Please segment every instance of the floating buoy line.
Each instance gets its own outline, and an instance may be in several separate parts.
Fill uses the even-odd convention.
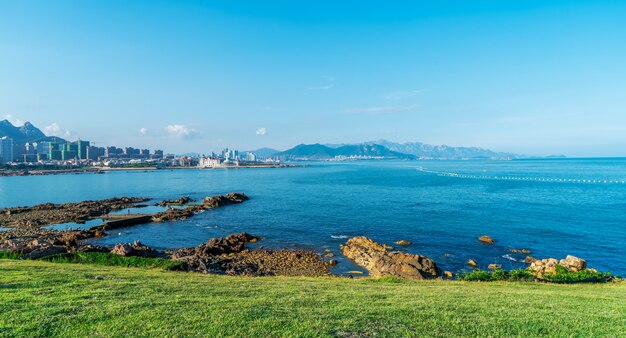
[[[480,175],[466,174],[451,172],[446,172],[430,170],[423,168],[417,168],[418,171],[437,175],[443,177],[449,177],[467,179],[495,180],[510,181],[526,181],[539,182],[562,183],[574,183],[597,184],[626,184],[626,179],[619,180],[611,179],[585,179],[563,178],[553,178],[531,177],[512,176],[500,175]]]

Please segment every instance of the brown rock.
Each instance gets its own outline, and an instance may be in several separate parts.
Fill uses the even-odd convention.
[[[31,259],[37,259],[49,256],[67,253],[67,249],[65,247],[52,245],[48,243],[45,245],[40,245],[28,252],[25,256]]]
[[[454,274],[452,272],[448,271],[444,271],[444,276],[445,276],[449,278],[453,278],[454,276]]]
[[[574,256],[569,255],[564,259],[559,260],[559,265],[563,266],[570,270],[570,271],[577,272],[586,269],[587,265],[587,264],[586,260],[582,259],[579,258]]]
[[[117,255],[126,257],[131,255],[134,251],[131,244],[127,243],[119,243],[115,245],[115,246],[111,251],[111,253]]]
[[[408,246],[412,244],[410,241],[404,240],[400,240],[394,243],[400,246]]]
[[[477,264],[473,259],[469,259],[471,260],[468,260],[468,264],[473,267],[476,267],[477,265]]]
[[[532,251],[528,249],[511,249],[510,252],[513,253],[530,254],[532,254]]]
[[[324,257],[330,258],[334,257],[334,254],[332,253],[327,253],[329,254],[325,254]]]
[[[495,240],[488,236],[484,235],[480,237],[479,236],[479,241],[483,243],[490,244],[495,243]]]
[[[501,268],[501,265],[499,264],[490,264],[489,263],[488,268],[492,270],[496,270]]]
[[[133,243],[117,243],[110,253],[121,256],[128,257],[132,256],[147,257],[156,257],[160,256],[159,252],[149,247],[144,245],[140,241],[136,241]]]
[[[165,200],[161,201],[158,205],[163,207],[167,206],[174,205],[178,206],[187,204],[194,201],[194,200],[187,196],[181,196],[181,197],[175,200]]]
[[[551,274],[556,274],[556,266],[558,265],[558,261],[552,257],[547,259],[537,260],[531,263],[529,269],[534,272],[538,279],[542,279],[544,275]]]
[[[384,246],[365,237],[355,237],[348,240],[342,249],[342,253],[358,265],[363,267],[369,271],[370,275],[374,277],[391,276],[414,279],[423,279],[438,278],[440,271],[433,260],[427,257],[418,255],[414,255],[401,252],[388,252]]]
[[[537,259],[531,256],[527,256],[525,259],[525,263],[528,264],[530,264],[536,261],[537,261]]]

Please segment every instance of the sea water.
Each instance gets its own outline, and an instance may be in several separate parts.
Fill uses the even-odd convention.
[[[490,161],[367,161],[324,163],[304,163],[305,167],[276,169],[174,170],[113,172],[102,175],[65,175],[0,178],[0,207],[31,205],[48,202],[59,203],[124,196],[149,197],[156,201],[188,195],[199,200],[205,196],[237,191],[246,193],[251,199],[245,203],[207,211],[183,221],[145,224],[118,230],[94,243],[106,245],[137,240],[159,249],[168,249],[195,246],[211,238],[244,231],[264,238],[253,246],[267,248],[308,249],[322,252],[329,248],[340,262],[334,272],[340,273],[357,269],[352,263],[341,257],[339,246],[351,237],[363,235],[405,251],[430,256],[443,270],[468,271],[467,260],[474,259],[483,268],[492,263],[500,264],[506,269],[523,267],[525,255],[510,253],[510,249],[530,249],[537,258],[555,257],[562,258],[569,254],[587,259],[589,266],[626,276],[626,159],[545,159],[540,160]],[[482,234],[496,239],[496,244],[486,245],[476,240]],[[398,247],[394,243],[402,238],[413,243],[407,247]]]

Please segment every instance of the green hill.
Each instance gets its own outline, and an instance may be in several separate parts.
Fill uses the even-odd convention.
[[[93,336],[113,337],[200,336],[206,337],[225,336],[256,337],[277,336],[337,336],[341,337],[398,336],[582,336],[626,336],[626,283],[560,285],[536,283],[481,283],[432,281],[422,282],[388,279],[302,278],[268,277],[253,278],[220,276],[147,269],[52,263],[36,261],[0,260],[0,336],[48,337]]]
[[[389,159],[412,159],[416,158],[412,155],[392,151],[383,146],[375,144],[344,145],[335,148],[319,144],[301,144],[288,150],[274,155],[284,159],[293,160],[325,160],[334,158],[338,156],[353,157],[351,156],[368,157],[373,157]]]

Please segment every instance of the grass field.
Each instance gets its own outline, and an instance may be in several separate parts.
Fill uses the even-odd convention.
[[[164,336],[414,336],[626,336],[626,283],[558,285],[553,284],[496,282],[484,283],[430,281],[426,282],[400,281],[392,279],[294,278],[272,277],[256,278],[228,277],[140,268],[129,268],[79,264],[64,264],[36,261],[0,260],[0,336],[104,336],[141,336],[145,337]]]

